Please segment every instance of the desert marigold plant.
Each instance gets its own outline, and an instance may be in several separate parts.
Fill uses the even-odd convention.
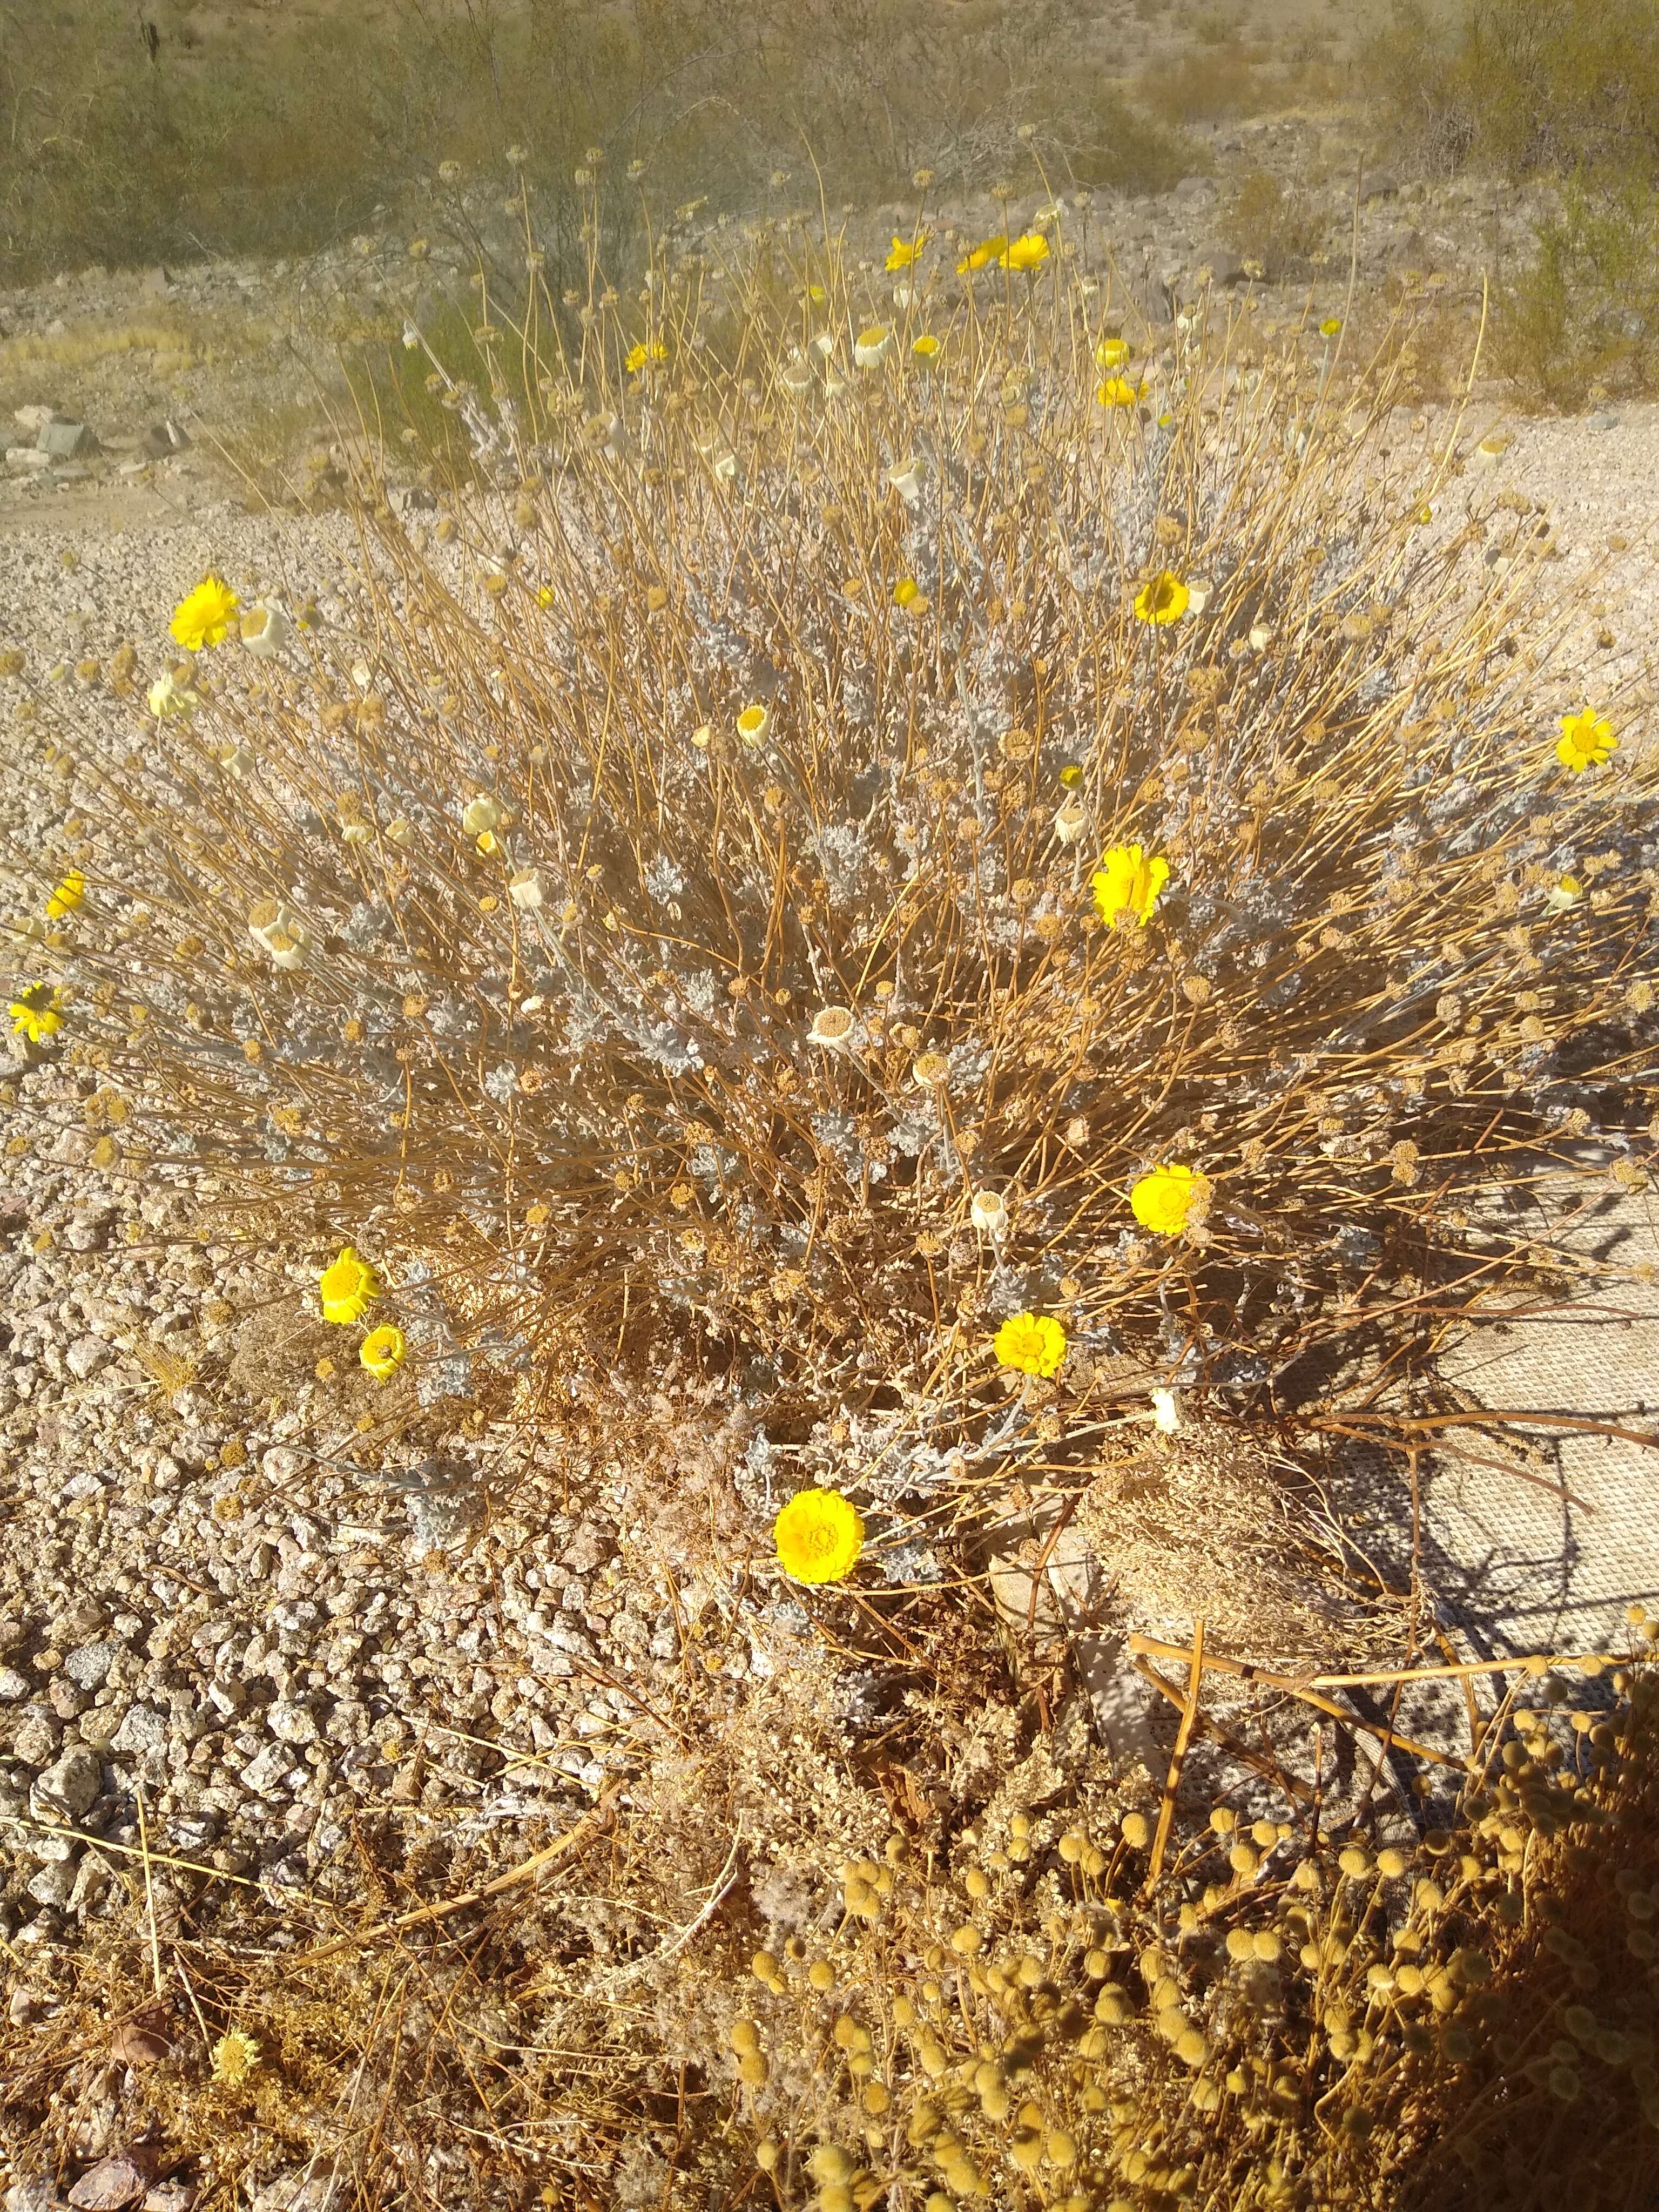
[[[1379,486],[1352,432],[1393,402],[1389,377],[1310,400],[1292,353],[1237,375],[1219,325],[1139,361],[1157,412],[1095,403],[1127,358],[1081,264],[1055,251],[992,290],[972,280],[1011,247],[994,237],[934,273],[898,317],[836,253],[781,232],[728,275],[718,343],[702,343],[702,295],[666,260],[652,290],[672,381],[623,375],[630,349],[602,307],[574,354],[532,364],[533,405],[490,428],[492,486],[456,495],[428,542],[384,505],[364,510],[382,555],[347,617],[218,678],[189,713],[158,706],[147,752],[88,764],[142,834],[61,952],[100,1064],[142,1069],[263,1205],[301,1201],[402,1267],[439,1269],[458,1326],[510,1343],[539,1380],[694,1345],[757,1407],[793,1393],[836,1403],[852,1374],[878,1375],[915,1422],[983,1426],[983,1345],[1012,1317],[1063,1309],[1073,1344],[1141,1354],[1231,1389],[1352,1322],[1352,1295],[1443,1304],[1472,1237],[1525,1248],[1494,1195],[1507,1161],[1583,1146],[1650,1156],[1655,779],[1625,694],[1585,710],[1553,672],[1576,612],[1543,601],[1537,543],[1476,491],[1468,530],[1425,533],[1413,518],[1459,482],[1454,457]],[[179,609],[200,644],[236,611],[210,582]],[[852,332],[882,374],[835,378]]]

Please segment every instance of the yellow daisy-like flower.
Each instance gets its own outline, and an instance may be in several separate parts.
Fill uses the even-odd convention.
[[[394,1325],[387,1324],[376,1328],[365,1338],[360,1348],[360,1362],[369,1374],[380,1380],[387,1379],[404,1360],[408,1345],[403,1332]]]
[[[27,1038],[30,1042],[39,1043],[57,1032],[62,1026],[59,997],[56,988],[42,982],[29,986],[9,1005],[8,1012],[15,1034]]]
[[[1103,338],[1094,349],[1094,360],[1103,371],[1115,371],[1125,366],[1129,360],[1131,349],[1127,341],[1119,336]]]
[[[343,1248],[336,1261],[319,1275],[319,1288],[323,1317],[325,1322],[347,1326],[359,1320],[371,1301],[380,1294],[380,1284],[373,1268],[361,1258],[354,1248]]]
[[[1130,1191],[1131,1208],[1138,1223],[1150,1231],[1166,1237],[1178,1236],[1185,1227],[1192,1207],[1207,1196],[1207,1180],[1184,1165],[1172,1164],[1156,1169],[1138,1180]]]
[[[1138,619],[1158,626],[1167,626],[1177,622],[1187,611],[1192,597],[1184,581],[1166,569],[1143,587],[1135,598],[1133,611]]]
[[[817,1584],[839,1581],[848,1574],[862,1551],[865,1535],[864,1521],[850,1501],[836,1490],[813,1488],[795,1493],[780,1510],[775,1521],[774,1535],[777,1557],[786,1573],[800,1583]]]
[[[741,740],[746,744],[755,745],[760,743],[769,725],[769,716],[765,705],[756,703],[745,707],[736,718],[736,731]]]
[[[1126,915],[1130,926],[1144,926],[1151,920],[1170,876],[1169,862],[1160,855],[1148,855],[1141,844],[1110,848],[1091,879],[1096,907],[1101,919],[1114,927],[1123,926]]]
[[[664,362],[666,358],[666,346],[660,342],[649,344],[641,342],[635,344],[625,357],[624,368],[629,374],[636,374],[651,363]]]
[[[819,284],[812,283],[807,287],[806,298],[813,304],[821,305],[825,303],[828,296],[825,288]]]
[[[887,270],[895,271],[912,267],[925,249],[931,234],[922,230],[911,240],[906,241],[896,234],[892,238],[891,247],[884,263]]]
[[[1141,396],[1142,386],[1120,375],[1108,376],[1096,389],[1096,403],[1104,407],[1132,407],[1137,404]]]
[[[47,902],[46,911],[48,919],[59,920],[78,909],[84,901],[85,880],[80,870],[70,870],[57,886]]]
[[[1035,1376],[1048,1378],[1057,1372],[1065,1358],[1067,1340],[1064,1327],[1054,1318],[1026,1311],[1011,1317],[998,1329],[993,1346],[1000,1364]]]
[[[1333,339],[1340,334],[1343,327],[1342,318],[1332,316],[1322,319],[1318,326],[1320,334],[1327,339]]]
[[[1571,772],[1578,775],[1592,766],[1601,766],[1619,745],[1608,720],[1588,709],[1578,714],[1561,718],[1560,736],[1555,750],[1559,761]]]
[[[1031,270],[1040,266],[1051,255],[1048,242],[1042,234],[1034,232],[1023,234],[1010,243],[1003,255],[999,258],[999,264],[1016,270]]]
[[[907,576],[899,580],[894,589],[894,602],[900,609],[908,609],[922,599],[921,589],[914,578]]]
[[[863,368],[878,367],[886,357],[891,347],[891,331],[884,325],[874,325],[861,330],[854,339],[854,356],[855,366]]]
[[[1007,251],[1009,242],[1005,234],[981,240],[957,265],[957,273],[960,274],[980,270],[1002,260]]]
[[[259,2043],[240,2028],[233,2028],[216,2043],[210,2056],[213,2081],[231,2087],[239,2086],[258,2064],[262,2055]]]
[[[1563,874],[1551,889],[1546,899],[1547,910],[1553,913],[1566,912],[1581,902],[1583,896],[1583,887],[1581,881],[1570,874]]]
[[[184,649],[193,652],[222,642],[240,610],[239,598],[222,581],[210,574],[178,605],[170,623],[170,635]]]
[[[928,333],[923,333],[914,341],[911,349],[913,355],[925,361],[928,361],[938,355],[940,349],[940,342],[937,336]]]

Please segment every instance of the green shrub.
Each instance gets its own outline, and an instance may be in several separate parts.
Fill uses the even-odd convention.
[[[1540,227],[1538,259],[1498,299],[1492,336],[1494,363],[1526,394],[1559,408],[1577,408],[1595,390],[1627,396],[1650,392],[1659,381],[1659,191],[1650,183],[1634,176],[1622,185],[1566,187],[1560,212]]]
[[[1246,258],[1260,263],[1268,281],[1275,281],[1322,246],[1328,228],[1324,218],[1297,189],[1259,169],[1243,178],[1222,214],[1223,239]]]
[[[1655,0],[1474,0],[1460,20],[1447,25],[1420,0],[1397,0],[1392,19],[1364,48],[1361,73],[1387,115],[1391,133],[1425,168],[1448,173],[1473,162],[1510,174],[1597,173],[1651,177],[1659,161],[1659,8]]]

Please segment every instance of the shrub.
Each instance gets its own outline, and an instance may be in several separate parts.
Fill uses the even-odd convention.
[[[1646,1152],[1652,772],[1626,734],[1607,763],[1574,774],[1556,757],[1558,717],[1586,703],[1551,674],[1562,632],[1527,631],[1545,539],[1501,510],[1436,533],[1419,514],[1434,485],[1369,477],[1353,431],[1394,390],[1359,384],[1340,407],[1293,348],[1237,378],[1222,331],[1190,331],[1152,363],[1146,410],[1098,404],[1094,300],[1059,252],[1036,275],[929,279],[865,369],[848,353],[874,303],[840,258],[791,233],[771,245],[794,279],[778,305],[745,271],[659,264],[643,319],[605,291],[573,344],[508,393],[509,331],[482,339],[501,402],[461,386],[445,395],[499,489],[452,505],[436,534],[469,556],[459,574],[376,503],[364,515],[380,545],[361,603],[246,687],[232,643],[202,657],[207,704],[125,757],[57,729],[50,761],[78,796],[66,850],[97,888],[58,951],[77,1011],[60,1043],[161,1088],[246,1193],[363,1249],[391,1277],[440,1274],[463,1320],[501,1329],[539,1375],[714,1360],[752,1403],[836,1401],[854,1373],[931,1432],[979,1434],[996,1402],[993,1334],[1022,1310],[1059,1317],[1079,1346],[1122,1348],[1216,1385],[1261,1375],[1390,1283],[1401,1312],[1452,1297],[1470,1239],[1500,1238],[1504,1159],[1578,1139]],[[1060,1377],[1070,1422],[1098,1387],[1081,1356]],[[703,345],[703,316],[723,299],[733,365]]]
[[[1326,242],[1327,220],[1301,192],[1269,173],[1257,170],[1241,179],[1222,217],[1223,238],[1243,256],[1260,264],[1267,281],[1277,281],[1301,266]]]
[[[1593,173],[1652,179],[1659,146],[1659,8],[1648,0],[1477,0],[1450,21],[1432,14],[1423,0],[1397,0],[1392,19],[1363,50],[1362,72],[1387,110],[1391,130],[1424,167],[1449,173],[1472,162],[1519,175]]]
[[[1659,280],[1656,280],[1656,246],[1659,244],[1659,198],[1654,185],[1634,177],[1612,187],[1569,184],[1559,211],[1540,226],[1537,258],[1498,297],[1492,335],[1495,363],[1528,397],[1565,410],[1578,407],[1597,386],[1603,395],[1650,392],[1659,374]]]

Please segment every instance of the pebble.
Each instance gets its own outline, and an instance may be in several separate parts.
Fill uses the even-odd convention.
[[[99,1795],[101,1784],[101,1768],[98,1758],[85,1746],[71,1745],[57,1761],[37,1778],[30,1791],[29,1808],[39,1818],[77,1822],[85,1815]]]

